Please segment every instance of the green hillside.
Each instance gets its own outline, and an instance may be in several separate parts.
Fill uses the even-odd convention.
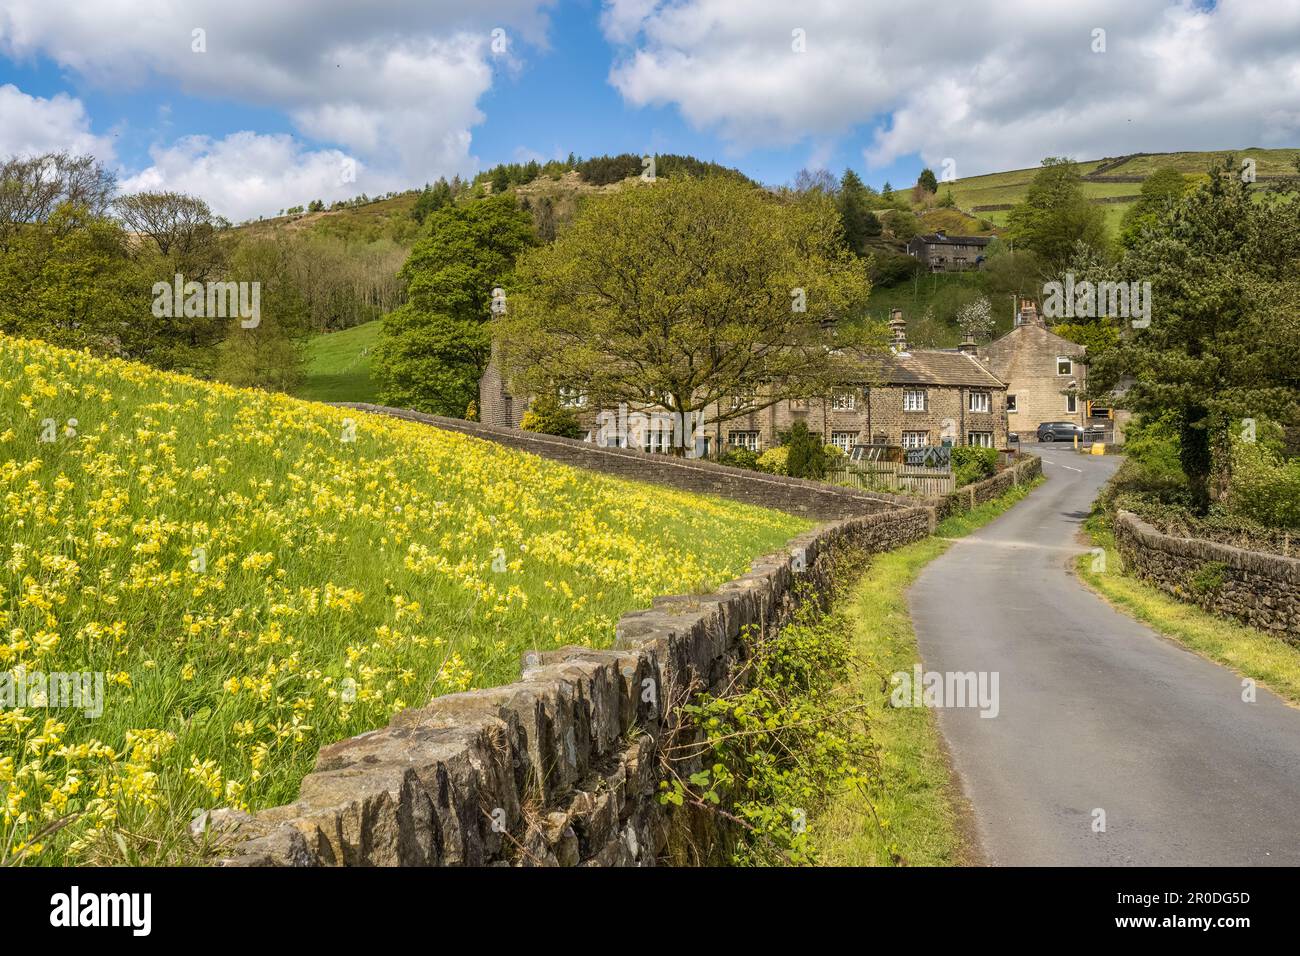
[[[1231,154],[1239,164],[1245,157],[1255,159],[1257,176],[1295,176],[1294,158],[1300,153],[1297,149],[1252,149],[1142,154],[1081,162],[1079,168],[1084,177],[1084,192],[1091,200],[1104,202],[1108,224],[1116,227],[1131,202],[1114,202],[1139,194],[1141,182],[1109,182],[1110,177],[1146,177],[1159,168],[1171,166],[1187,174],[1198,174],[1220,164]],[[987,210],[980,207],[1009,205],[1023,200],[1027,187],[1040,167],[1035,167],[966,178],[940,184],[940,195],[950,189],[959,208],[1002,226],[1006,221],[1006,209]]]
[[[385,724],[393,713],[442,694],[516,678],[522,652],[570,644],[606,646],[623,611],[648,606],[655,595],[709,588],[745,572],[752,557],[778,549],[809,522],[761,508],[593,475],[452,432],[251,390],[243,390],[19,339],[0,337],[4,430],[0,437],[0,485],[3,489],[0,664],[7,673],[100,675],[99,708],[85,697],[75,707],[44,696],[0,707],[0,776],[8,813],[0,818],[4,859],[41,863],[177,863],[196,857],[186,827],[197,810],[221,806],[258,808],[291,800],[320,746]]]
[[[296,392],[297,397],[316,401],[333,402],[338,401],[377,402],[376,384],[371,377],[371,351],[377,343],[382,322],[377,320],[345,330],[315,336],[308,342],[306,378]]]

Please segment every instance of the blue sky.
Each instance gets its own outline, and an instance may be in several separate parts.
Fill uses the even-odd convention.
[[[763,0],[481,0],[471,8],[450,0],[276,0],[101,0],[7,0],[0,12],[0,155],[65,149],[94,152],[117,171],[125,189],[172,188],[198,193],[234,219],[272,213],[294,203],[405,188],[445,175],[472,173],[501,161],[624,152],[682,152],[734,166],[769,185],[788,182],[801,167],[854,168],[871,184],[909,185],[925,164],[939,170],[948,159],[959,176],[1034,165],[1047,154],[1086,159],[1137,151],[1284,146],[1300,143],[1300,0],[1228,0],[1212,5],[1184,0],[1098,0],[1062,6],[1031,0],[988,0],[977,16],[946,0],[926,4],[924,19],[872,0],[824,0],[814,5]]]

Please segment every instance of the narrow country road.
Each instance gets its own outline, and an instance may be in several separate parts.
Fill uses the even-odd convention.
[[[1254,703],[1242,702],[1242,678],[1162,638],[1096,597],[1068,571],[1081,546],[1075,536],[1099,489],[1117,466],[1116,459],[1078,456],[1065,446],[1039,445],[1048,481],[1005,515],[953,546],[924,570],[908,596],[924,668],[936,672],[998,672],[998,716],[981,718],[978,707],[940,709],[938,719],[973,812],[985,862],[998,865],[1300,865],[1300,713],[1261,688]],[[1104,811],[1105,832],[1093,832],[1097,809]]]

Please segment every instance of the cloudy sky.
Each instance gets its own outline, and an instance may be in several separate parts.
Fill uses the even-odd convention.
[[[1086,159],[1131,152],[1300,145],[1300,0],[1075,0],[984,0],[974,3],[843,0],[215,0],[5,0],[0,7],[0,155],[60,149],[94,153],[117,171],[125,189],[168,188],[197,193],[238,221],[300,203],[406,188],[457,172],[464,176],[502,161],[625,152],[682,152],[736,166],[766,183],[787,183],[801,167],[856,168],[870,183],[910,184],[923,164],[940,170],[948,160],[958,176],[1033,165],[1049,154]]]

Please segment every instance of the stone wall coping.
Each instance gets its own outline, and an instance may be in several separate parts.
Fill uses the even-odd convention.
[[[629,610],[619,619],[612,648],[571,647],[525,654],[519,679],[509,684],[441,696],[395,715],[387,726],[321,747],[314,771],[302,780],[297,801],[251,814],[225,809],[210,812],[199,822],[232,841],[219,863],[226,866],[383,865],[483,865],[501,862],[510,848],[532,861],[612,865],[653,862],[660,810],[654,785],[654,753],[677,720],[672,701],[724,679],[736,662],[746,659],[745,629],[778,627],[800,600],[820,600],[833,577],[837,550],[843,544],[880,552],[928,536],[933,509],[916,506],[832,520],[792,539],[784,549],[754,558],[750,571],[707,594],[662,596],[647,609]],[[652,679],[660,696],[647,707],[642,687]],[[625,810],[610,823],[608,805],[613,792]],[[524,807],[531,793],[540,802],[530,823]],[[499,831],[485,821],[498,815],[507,828]],[[802,579],[814,590],[802,594],[794,587]]]

